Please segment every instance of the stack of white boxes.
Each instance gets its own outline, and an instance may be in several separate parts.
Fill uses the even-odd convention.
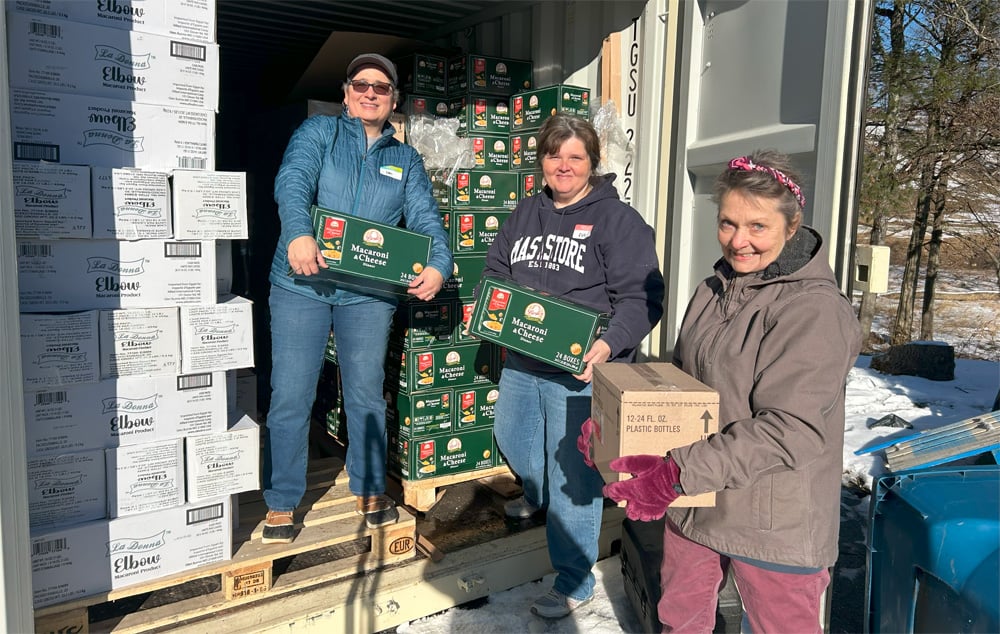
[[[18,262],[34,599],[36,608],[119,588],[232,557],[233,494],[259,488],[259,431],[256,422],[234,405],[236,371],[254,366],[251,301],[231,295],[231,240],[247,238],[246,178],[244,173],[214,172],[214,121],[218,103],[219,69],[214,0],[110,3],[69,0],[17,0],[6,4]]]

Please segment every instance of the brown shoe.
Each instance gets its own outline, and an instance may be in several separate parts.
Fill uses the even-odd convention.
[[[266,544],[271,543],[291,543],[294,538],[294,520],[292,511],[273,511],[269,510],[266,517],[262,533],[262,543]]]
[[[395,523],[399,520],[399,515],[393,500],[384,495],[377,495],[373,496],[356,496],[356,512],[360,515],[364,515],[366,524],[368,528],[374,528]]]

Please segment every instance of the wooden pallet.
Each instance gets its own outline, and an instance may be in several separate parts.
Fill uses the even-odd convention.
[[[266,507],[259,493],[240,496],[239,523],[233,534],[233,559],[108,592],[41,608],[35,610],[36,632],[147,632],[214,616],[221,611],[261,600],[283,595],[319,584],[359,575],[412,559],[416,552],[416,524],[414,516],[404,508],[399,508],[400,518],[396,524],[370,530],[355,510],[355,499],[347,487],[341,463],[335,459],[320,462],[310,476],[310,487],[303,502],[304,514],[296,513],[297,536],[292,544],[262,544],[260,539]],[[131,612],[90,623],[94,609],[100,606],[95,615],[108,610],[107,602],[149,594],[150,604],[164,602],[156,607],[141,607]],[[299,555],[327,561],[291,572],[276,574],[275,563]],[[165,602],[161,595],[180,595],[179,600]],[[205,593],[204,588],[216,588]]]
[[[423,512],[430,510],[443,494],[442,487],[475,480],[479,480],[489,485],[491,480],[513,480],[509,466],[503,465],[493,468],[416,480],[396,480],[401,488],[403,503],[408,506],[418,511]]]

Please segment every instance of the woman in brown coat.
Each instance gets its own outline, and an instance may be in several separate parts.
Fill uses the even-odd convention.
[[[805,201],[786,156],[768,151],[734,159],[716,181],[717,229],[723,257],[715,264],[715,273],[700,284],[688,306],[674,350],[674,364],[720,392],[720,433],[662,456],[627,456],[612,463],[612,469],[635,474],[633,479],[607,485],[604,492],[616,501],[626,500],[629,517],[648,521],[666,514],[659,614],[665,632],[713,630],[717,596],[727,566],[732,568],[753,632],[820,632],[820,598],[829,583],[829,569],[837,559],[846,377],[860,350],[861,331],[848,301],[839,290],[819,234],[801,223]],[[716,491],[716,507],[666,509],[679,494],[692,495]]]

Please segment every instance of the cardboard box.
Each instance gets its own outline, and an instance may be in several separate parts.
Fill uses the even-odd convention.
[[[395,429],[389,429],[389,467],[391,471],[408,480],[417,480],[493,468],[497,452],[494,439],[492,426],[428,438],[411,439],[396,433]]]
[[[192,436],[185,438],[187,499],[189,503],[242,492],[260,489],[260,428],[254,420],[244,414],[233,417],[227,430],[215,434]]]
[[[12,164],[14,196],[15,237],[19,239],[30,238],[44,239],[53,238],[92,238],[91,191],[90,167],[80,166],[22,162]]]
[[[394,316],[390,333],[390,343],[405,350],[449,346],[453,343],[452,338],[455,321],[453,302],[447,301],[437,301],[425,302],[417,300],[403,303],[397,306]]]
[[[224,430],[226,423],[226,384],[222,372],[186,375],[150,377],[134,377],[101,381],[93,384],[66,386],[24,393],[25,425],[25,444],[29,456],[49,455],[93,448],[105,448],[146,443],[197,434],[216,433]]]
[[[408,116],[426,115],[429,116],[446,117],[450,116],[450,100],[442,94],[437,96],[414,94],[406,95],[406,97],[401,109]]]
[[[30,541],[31,554],[33,601],[36,608],[97,594],[231,559],[232,551],[231,503],[229,496],[203,503],[176,507],[155,512],[83,524],[33,534]]]
[[[541,168],[540,158],[538,154],[538,135],[537,131],[516,134],[512,134],[509,138],[511,157],[511,168],[518,171],[538,172]]]
[[[387,389],[383,395],[387,403],[386,420],[388,426],[397,429],[400,436],[411,438],[418,438],[446,434],[452,431],[455,417],[454,398],[453,391],[449,389],[412,395],[403,394],[396,390]]]
[[[180,307],[180,370],[184,373],[227,370],[254,366],[253,327],[252,302],[242,297],[232,295],[219,298],[219,303]]]
[[[75,313],[49,314],[20,314],[20,333],[23,386],[25,390],[39,389],[53,386],[95,383],[100,379],[99,315],[95,310]]]
[[[400,228],[342,213],[313,206],[312,210],[314,233],[328,267],[315,276],[298,276],[290,272],[291,276],[310,284],[330,284],[370,294],[378,294],[406,298],[408,285],[423,269],[429,259],[431,241],[430,237]]]
[[[499,394],[499,389],[496,383],[482,386],[470,388],[455,388],[456,414],[456,427],[460,430],[471,428],[492,427],[495,421],[495,407]]]
[[[451,207],[452,192],[454,181],[453,179],[449,181],[450,170],[446,169],[435,169],[431,168],[427,170],[432,186],[432,195],[442,211],[442,222],[445,223],[445,215]],[[445,224],[446,232],[449,227]]]
[[[508,135],[511,128],[510,106],[507,97],[495,95],[471,94],[450,97],[449,116],[458,119],[459,123],[458,133]]]
[[[452,208],[455,212],[464,209],[503,209],[512,211],[517,206],[519,185],[518,176],[515,172],[506,171],[474,170],[460,169],[455,172],[455,181],[453,191]]]
[[[32,529],[64,526],[106,518],[106,492],[104,454],[103,450],[89,451],[30,458],[27,463],[29,524]]]
[[[519,192],[518,190],[519,200],[522,200],[541,192],[544,186],[544,179],[540,170],[533,172],[518,172]]]
[[[468,326],[476,303],[471,299],[467,299],[455,300],[456,306],[456,315],[460,315],[460,322],[456,324],[455,330],[453,336],[454,343],[463,343],[477,340],[478,339],[466,330]]]
[[[511,153],[509,143],[510,139],[509,135],[497,134],[482,134],[478,133],[470,133],[468,137],[472,142],[473,154],[476,169],[508,171],[511,167]]]
[[[593,343],[606,328],[610,316],[507,281],[486,277],[482,283],[479,297],[470,322],[470,332],[475,336],[544,362],[577,375],[585,368],[583,357]]]
[[[202,42],[214,42],[216,29],[216,0],[144,0],[139,4],[124,0],[106,0],[99,2],[82,2],[78,0],[14,0],[7,3],[7,8],[27,13],[120,29],[165,35]]]
[[[452,250],[454,254],[471,253],[486,253],[498,234],[503,223],[512,212],[504,210],[479,211],[475,210],[463,210],[453,212],[454,218],[452,235]]]
[[[174,238],[181,240],[231,240],[248,238],[247,197],[247,180],[245,172],[231,172],[176,170],[172,172],[171,185],[173,204]]]
[[[185,502],[185,479],[184,438],[105,449],[108,514],[111,518],[143,513],[181,505]]]
[[[10,12],[8,16],[9,51],[17,51],[18,63],[10,65],[9,83],[11,87],[94,96],[120,100],[217,111],[219,102],[219,49],[217,45],[165,36]]]
[[[156,309],[125,309],[101,311],[99,318],[99,333],[101,356],[101,379],[133,376],[177,375],[180,371],[181,361],[179,311],[176,306]]]
[[[592,418],[599,428],[591,440],[594,462],[606,482],[630,479],[630,474],[620,474],[611,470],[609,464],[613,459],[621,456],[642,454],[665,455],[667,451],[704,439],[718,431],[719,419],[719,400],[717,392],[669,363],[605,363],[594,366],[592,395]],[[715,506],[715,492],[694,496],[682,496],[672,504],[676,507]]]
[[[64,93],[46,92],[11,88],[11,129],[15,160],[31,160],[113,167],[213,169],[215,165],[215,113],[211,111]]]
[[[438,298],[452,300],[473,299],[475,287],[479,282],[485,267],[486,253],[474,253],[467,255],[454,255],[453,260],[453,274],[445,280],[442,289],[438,294]]]
[[[408,93],[414,93],[431,96],[446,96],[448,87],[447,82],[448,59],[442,57],[417,53],[395,60],[400,83],[400,89]]]
[[[590,116],[590,89],[585,87],[566,85],[554,85],[518,93],[511,97],[511,132],[523,132],[540,129],[545,120],[558,112],[589,120]]]
[[[449,95],[471,90],[504,95],[510,95],[521,90],[529,89],[532,85],[532,61],[470,54],[464,54],[449,58],[447,78]]]
[[[414,394],[440,390],[444,388],[491,384],[496,373],[496,355],[492,344],[480,341],[446,348],[404,351],[390,347],[387,354],[386,371],[386,384],[389,389],[397,388],[401,394]]]
[[[160,240],[128,241],[106,240],[58,240],[54,241],[24,241],[18,244],[18,281],[21,312],[45,312],[124,308],[145,308],[214,303],[216,299],[215,245],[210,241],[181,242]]]
[[[167,239],[173,236],[170,189],[167,171],[144,170],[124,168],[94,167],[91,172],[94,227],[93,236],[99,239],[133,240],[148,239]]]

